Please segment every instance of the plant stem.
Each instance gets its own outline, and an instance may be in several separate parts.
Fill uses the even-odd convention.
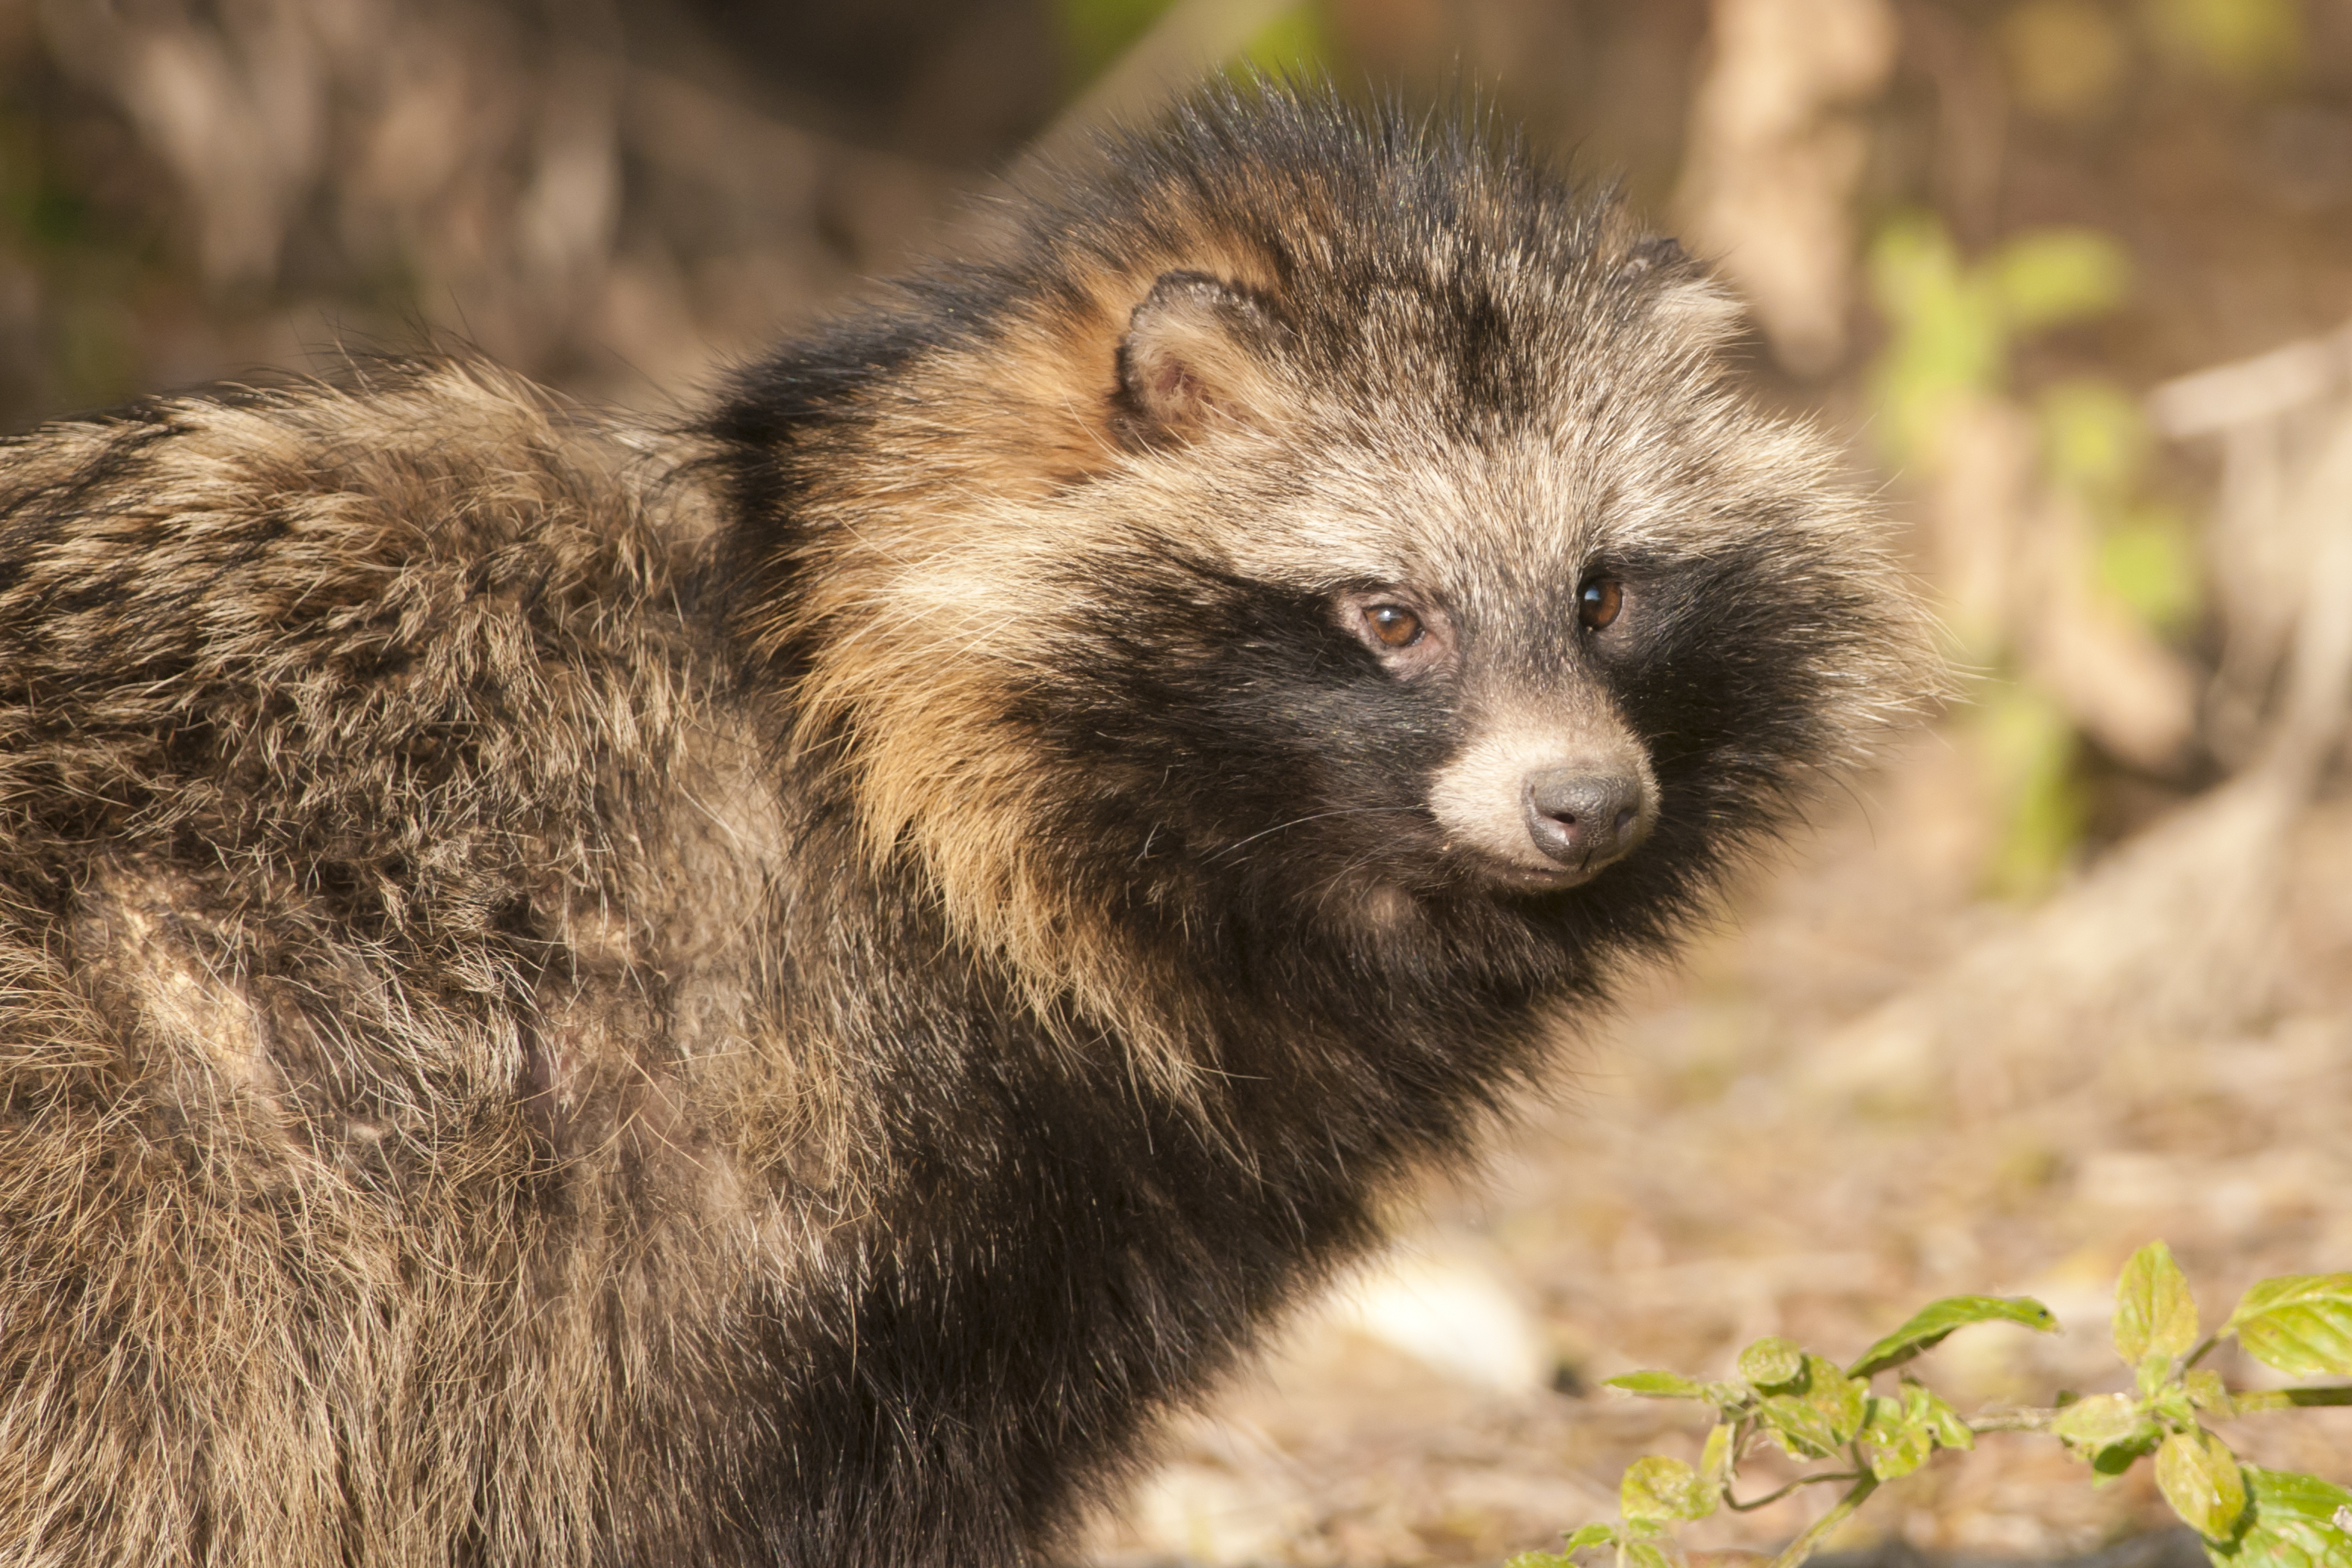
[[[2231,1404],[2242,1413],[2296,1407],[2352,1406],[2352,1385],[2329,1386],[2235,1392],[2231,1395]]]
[[[2000,1431],[2043,1431],[2049,1429],[2058,1412],[2053,1408],[2026,1408],[1978,1414],[1965,1420],[1971,1432],[1982,1433]]]
[[[1852,1490],[1796,1539],[1769,1564],[1768,1568],[1797,1568],[1808,1559],[1826,1538],[1846,1521],[1880,1484],[1874,1476],[1865,1471],[1862,1473]]]
[[[2219,1343],[2222,1336],[2218,1331],[2200,1343],[2181,1364],[2183,1371],[2192,1368]]]
[[[2302,1407],[2352,1406],[2352,1385],[2252,1391],[2231,1391],[2231,1399],[2238,1414]],[[1977,1414],[1965,1421],[1971,1431],[1980,1433],[2001,1431],[2040,1431],[2048,1430],[2059,1411],[2053,1408],[2024,1408]]]
[[[1864,1472],[1847,1471],[1843,1472],[1825,1472],[1801,1477],[1768,1494],[1744,1502],[1732,1498],[1727,1490],[1723,1496],[1726,1506],[1736,1511],[1750,1511],[1766,1506],[1805,1486],[1821,1482],[1854,1480]]]

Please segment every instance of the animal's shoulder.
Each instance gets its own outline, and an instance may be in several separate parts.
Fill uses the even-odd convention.
[[[704,531],[669,483],[682,453],[657,434],[568,407],[528,382],[469,360],[425,360],[385,365],[343,378],[147,400],[108,413],[54,423],[0,445],[0,624],[24,635],[37,622],[56,637],[82,622],[175,621],[198,604],[207,607],[207,641],[226,647],[245,632],[327,622],[329,609],[375,602],[414,617],[440,592],[490,588],[550,602],[641,590],[666,570],[678,535]]]
[[[558,861],[575,858],[612,810],[615,776],[657,770],[690,719],[691,666],[710,654],[682,609],[718,524],[684,441],[581,411],[478,362],[439,359],[352,372],[345,381],[169,398],[46,427],[0,447],[0,851],[194,836],[211,854],[375,864],[535,837]]]

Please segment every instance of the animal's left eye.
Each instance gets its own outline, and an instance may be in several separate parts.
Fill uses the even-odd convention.
[[[1419,616],[1402,607],[1391,604],[1377,604],[1366,608],[1362,613],[1366,622],[1378,641],[1386,647],[1399,649],[1409,647],[1421,641],[1424,634],[1424,626]]]
[[[1610,625],[1621,613],[1623,599],[1622,585],[1614,579],[1595,579],[1586,583],[1579,593],[1579,620],[1587,630],[1599,631]]]

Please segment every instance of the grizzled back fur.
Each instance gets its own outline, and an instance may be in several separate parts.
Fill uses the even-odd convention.
[[[1375,1238],[1379,1207],[1417,1169],[1455,1161],[1629,955],[1663,946],[1724,871],[1922,685],[1916,615],[1820,436],[1748,406],[1714,356],[1733,311],[1702,269],[1622,214],[1467,133],[1276,93],[1214,98],[1107,149],[1100,171],[1025,207],[1000,256],[923,273],[881,305],[743,372],[706,421],[662,431],[573,410],[471,361],[415,361],[321,385],[162,400],[33,433],[0,453],[0,1563],[1019,1563],[1138,1456],[1156,1413],[1201,1391],[1283,1307]]]

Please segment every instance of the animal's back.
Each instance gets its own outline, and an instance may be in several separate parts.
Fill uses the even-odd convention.
[[[570,1561],[629,1539],[593,1439],[663,1424],[655,1406],[688,1396],[661,1339],[627,1324],[705,1269],[726,1209],[677,1220],[698,1167],[726,1183],[725,1130],[695,1109],[743,1035],[750,934],[708,916],[740,877],[760,877],[760,812],[727,773],[746,765],[710,702],[712,650],[679,619],[710,518],[668,462],[473,366],[386,368],[352,385],[164,402],[40,432],[0,451],[0,1563]],[[700,815],[672,810],[681,787],[708,797]]]

